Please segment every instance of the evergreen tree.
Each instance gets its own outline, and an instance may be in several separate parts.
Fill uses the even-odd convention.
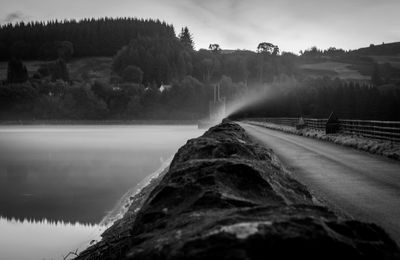
[[[194,43],[193,38],[187,27],[183,27],[185,28],[182,28],[181,33],[179,35],[180,42],[186,47],[193,50],[194,48]]]
[[[150,20],[131,18],[100,18],[98,19],[84,19],[79,21],[73,20],[23,23],[0,25],[0,60],[8,60],[12,57],[25,60],[34,60],[38,59],[53,60],[59,57],[67,59],[72,55],[76,58],[84,57],[103,56],[113,56],[123,46],[129,43],[133,39],[142,36],[176,37],[173,26],[157,20]]]

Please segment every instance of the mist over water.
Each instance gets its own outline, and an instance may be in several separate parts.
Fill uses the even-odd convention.
[[[133,126],[0,126],[0,259],[62,259],[61,255],[81,247],[99,235],[104,228],[98,225],[126,192],[159,168],[163,162],[172,156],[188,139],[199,136],[201,133],[196,126]],[[29,245],[21,253],[17,250],[24,241]]]

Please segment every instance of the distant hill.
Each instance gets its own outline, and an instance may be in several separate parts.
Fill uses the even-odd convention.
[[[11,56],[26,60],[49,60],[57,58],[58,54],[59,45],[65,42],[73,43],[73,58],[113,56],[119,50],[133,39],[139,36],[146,37],[176,37],[174,27],[158,20],[129,18],[101,18],[99,19],[92,19],[56,21],[42,22],[19,23],[14,25],[10,24],[0,26],[0,60],[8,60]]]
[[[383,43],[379,45],[374,45],[372,44],[368,47],[362,48],[352,51],[354,53],[362,55],[400,55],[400,42],[395,42],[391,43]]]

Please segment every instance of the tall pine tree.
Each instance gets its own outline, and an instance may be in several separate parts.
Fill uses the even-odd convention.
[[[193,38],[187,27],[183,27],[179,36],[180,41],[184,46],[193,50],[194,48],[194,43]]]

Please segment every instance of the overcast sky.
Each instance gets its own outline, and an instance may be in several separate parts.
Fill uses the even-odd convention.
[[[196,48],[207,48],[210,43],[218,43],[223,49],[246,49],[255,50],[259,42],[265,41],[277,44],[282,50],[296,52],[314,46],[321,48],[335,47],[349,49],[367,46],[371,43],[377,43],[400,41],[400,0],[260,0],[112,0],[0,0],[0,19],[2,24],[8,22],[73,18],[78,19],[86,17],[122,17],[126,16],[144,18],[158,18],[174,25],[176,32],[183,26],[188,26],[194,37]]]

